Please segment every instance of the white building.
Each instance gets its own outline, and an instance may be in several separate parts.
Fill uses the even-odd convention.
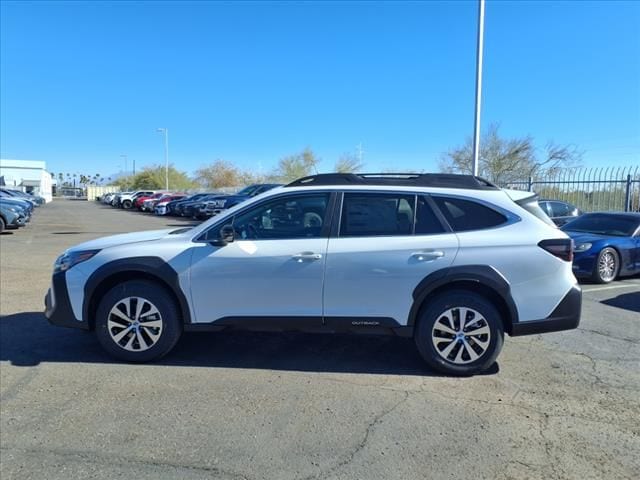
[[[0,184],[4,183],[9,188],[14,188],[43,197],[48,202],[52,201],[52,178],[50,173],[46,171],[46,165],[44,161],[0,159]]]

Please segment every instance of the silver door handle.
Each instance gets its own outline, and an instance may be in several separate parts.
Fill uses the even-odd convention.
[[[419,261],[436,260],[434,259],[440,258],[445,256],[444,251],[430,250],[419,252],[415,252],[411,254],[411,257]]]
[[[311,252],[302,252],[292,256],[293,259],[299,262],[320,260],[323,256],[320,254],[315,253]]]

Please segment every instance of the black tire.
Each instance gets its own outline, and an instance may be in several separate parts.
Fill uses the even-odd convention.
[[[469,376],[486,370],[493,365],[501,350],[504,340],[504,329],[501,317],[495,306],[484,297],[471,291],[461,290],[454,290],[444,293],[429,301],[419,316],[414,338],[418,350],[425,361],[433,370],[450,375],[463,376]],[[459,322],[460,308],[473,309],[485,319],[476,324],[470,320],[475,318],[475,314],[466,322],[475,324],[468,332],[478,330],[478,325],[489,328],[489,335],[478,335],[455,340],[454,335],[443,332],[439,330],[438,339],[434,339],[434,327],[437,321],[443,321],[445,312],[453,309],[454,330],[460,330],[459,325],[454,317],[457,308],[457,321]],[[468,348],[472,348],[475,355],[482,350],[482,345],[488,339],[488,344],[485,350],[472,362]],[[444,351],[453,343],[455,344],[449,352],[448,358],[444,358]],[[455,363],[459,350],[463,350],[460,361],[465,363]],[[444,347],[436,349],[435,342],[439,340]],[[450,337],[452,342],[448,342],[443,337]]]
[[[95,329],[98,340],[104,349],[113,357],[129,362],[146,362],[160,358],[172,350],[182,334],[182,325],[178,309],[170,294],[161,286],[152,282],[140,280],[135,280],[122,283],[108,291],[101,300],[97,310],[95,321]],[[159,336],[155,342],[146,350],[135,351],[127,350],[124,346],[132,336],[139,335],[133,331],[124,336],[120,344],[112,337],[112,333],[117,334],[122,332],[125,328],[112,328],[111,333],[108,325],[110,313],[120,302],[130,297],[136,297],[144,299],[157,308],[161,319],[161,328]],[[143,341],[151,343],[153,337],[149,336],[148,331],[157,332],[157,329],[149,330],[140,327],[140,332],[148,332],[144,334],[140,333]],[[133,341],[132,349],[137,344],[140,348],[140,343],[136,337]],[[119,321],[117,316],[111,315],[112,320]],[[144,317],[144,313],[140,317]]]
[[[129,200],[125,200],[122,205],[124,209],[131,209],[132,207],[132,202]]]
[[[620,261],[618,253],[614,248],[606,247],[600,251],[597,257],[592,274],[592,279],[594,282],[604,284],[612,282],[618,275],[620,268]],[[613,271],[608,268],[601,268],[601,263],[605,263],[609,266],[612,264]]]
[[[6,226],[6,224],[4,218],[0,216],[0,232],[3,232],[5,230]]]

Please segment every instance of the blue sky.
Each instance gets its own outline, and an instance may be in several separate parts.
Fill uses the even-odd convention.
[[[477,2],[313,2],[309,3],[103,2],[1,2],[0,115],[0,155],[5,158],[46,160],[50,171],[111,174],[124,167],[121,153],[136,159],[137,167],[163,161],[163,140],[156,127],[169,127],[170,160],[187,172],[221,157],[247,168],[269,170],[279,158],[309,146],[322,158],[322,170],[330,170],[338,156],[362,143],[367,171],[392,168],[435,170],[440,153],[461,143],[472,133]],[[580,147],[587,166],[640,164],[640,2],[502,2],[488,0],[486,8],[484,86],[482,124],[499,123],[504,136],[532,135],[540,147],[550,140]]]

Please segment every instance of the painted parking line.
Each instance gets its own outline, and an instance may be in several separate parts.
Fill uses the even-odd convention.
[[[609,286],[590,288],[583,288],[583,292],[588,293],[586,292],[591,292],[608,290],[624,288],[629,288],[633,287],[639,289],[640,289],[640,283],[624,283],[626,284],[622,284]]]

